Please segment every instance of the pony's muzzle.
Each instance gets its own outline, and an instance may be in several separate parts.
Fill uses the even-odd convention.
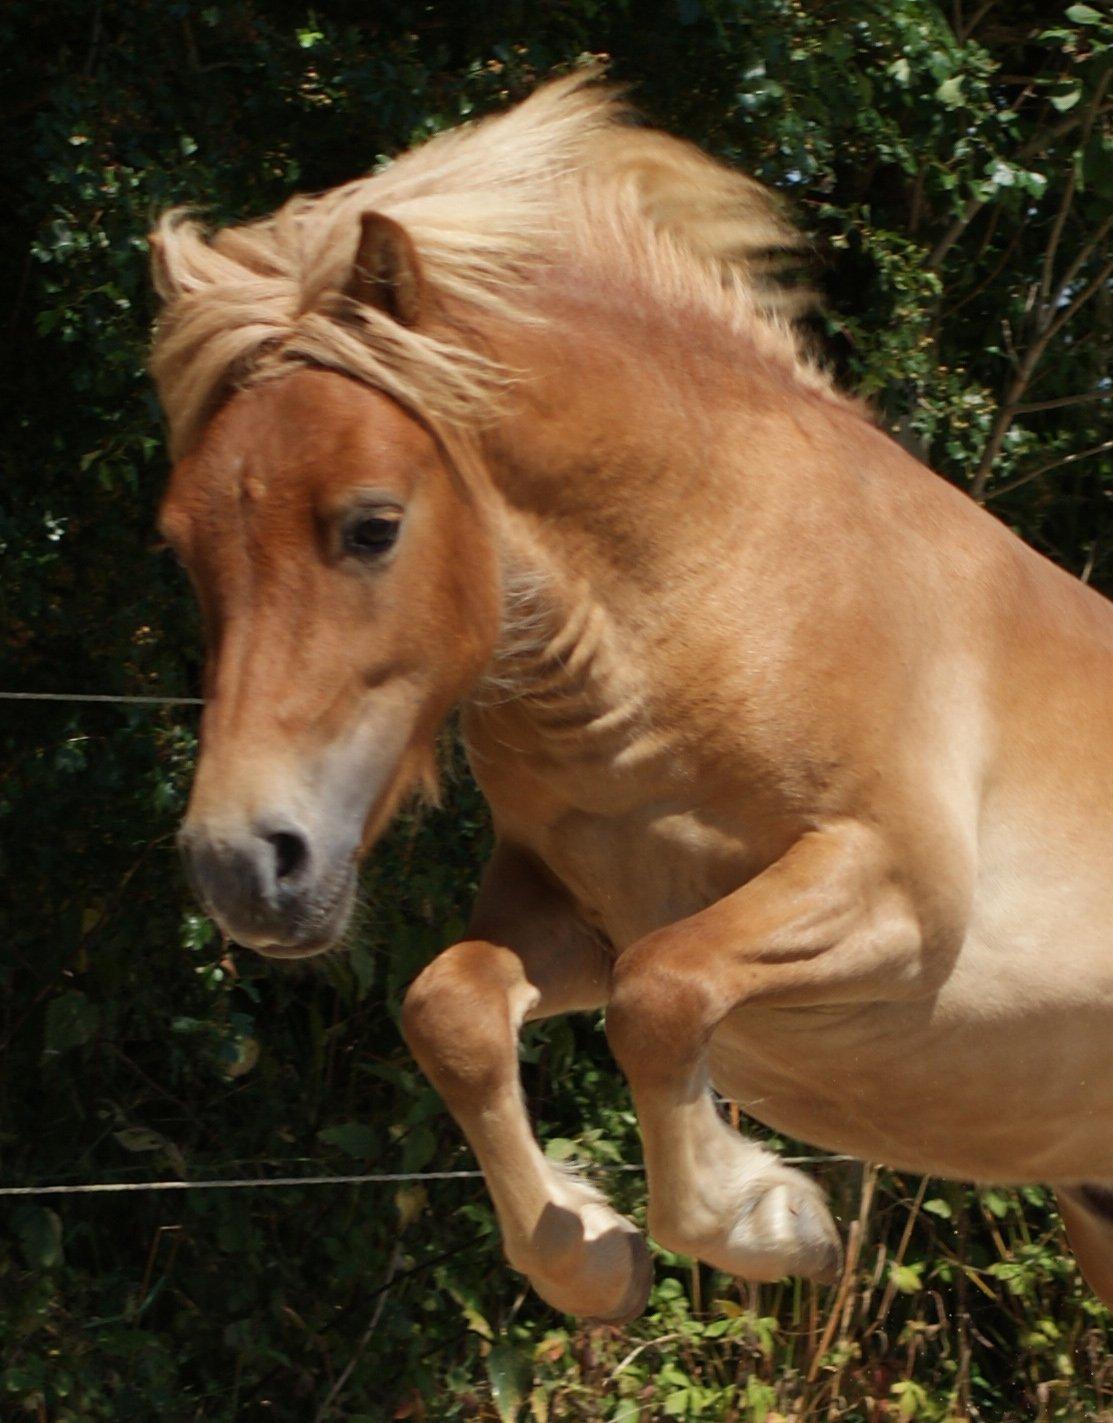
[[[264,953],[289,956],[307,954],[326,948],[337,936],[342,916],[336,912],[344,900],[349,876],[321,872],[308,835],[297,825],[264,823],[233,830],[223,826],[218,832],[187,823],[177,837],[189,882],[200,904],[233,940]]]

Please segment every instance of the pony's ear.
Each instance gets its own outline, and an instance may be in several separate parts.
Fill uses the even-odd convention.
[[[344,292],[358,302],[377,308],[403,325],[412,326],[419,320],[423,303],[424,280],[414,243],[404,228],[392,219],[376,211],[368,211],[360,217],[360,235],[352,268]]]

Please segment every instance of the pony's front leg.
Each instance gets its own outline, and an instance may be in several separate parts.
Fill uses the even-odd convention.
[[[718,1114],[708,1089],[708,1043],[717,1025],[746,1003],[799,1006],[901,996],[919,977],[921,934],[869,833],[847,826],[805,835],[782,859],[733,894],[688,919],[653,933],[626,950],[615,965],[607,1025],[611,1046],[631,1085],[643,1137],[649,1188],[649,1231],[659,1243],[743,1278],[769,1280],[791,1273],[827,1281],[837,1272],[841,1253],[837,1233],[818,1185],[731,1129]]]
[[[609,992],[610,964],[604,948],[576,918],[566,897],[524,856],[503,845],[497,849],[483,881],[470,929],[475,936],[444,951],[412,984],[404,1004],[403,1031],[416,1059],[459,1123],[478,1158],[496,1209],[508,1260],[550,1304],[567,1313],[622,1323],[643,1311],[651,1282],[651,1267],[645,1241],[630,1222],[615,1213],[593,1187],[549,1162],[538,1147],[527,1116],[519,1079],[517,1036],[523,1022],[603,1005]]]

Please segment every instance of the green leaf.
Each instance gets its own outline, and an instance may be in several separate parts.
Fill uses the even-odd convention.
[[[329,1145],[335,1146],[346,1154],[355,1158],[366,1159],[373,1149],[374,1137],[372,1129],[366,1124],[355,1122],[347,1122],[324,1128],[318,1134],[319,1139]]]
[[[1082,96],[1082,90],[1081,85],[1075,85],[1064,92],[1050,95],[1050,102],[1055,109],[1060,112],[1065,112],[1076,106]]]
[[[490,1325],[474,1301],[459,1288],[451,1288],[450,1293],[459,1306],[467,1325],[468,1329],[487,1340],[493,1340],[494,1336]]]
[[[890,1267],[889,1275],[891,1283],[901,1293],[911,1294],[919,1292],[923,1288],[922,1273],[922,1265],[894,1265]]]
[[[402,1159],[402,1170],[409,1172],[420,1171],[430,1163],[436,1151],[436,1137],[428,1127],[421,1126],[416,1128],[407,1135],[403,1144]]]
[[[26,1205],[18,1208],[14,1214],[14,1228],[24,1257],[30,1267],[36,1269],[50,1269],[63,1261],[62,1222],[57,1213],[44,1207]]]
[[[1087,144],[1081,156],[1080,168],[1085,184],[1103,198],[1113,197],[1113,142],[1106,135],[1094,134]]]
[[[545,1156],[550,1160],[558,1162],[573,1160],[580,1154],[580,1149],[577,1143],[571,1139],[560,1137],[553,1137],[545,1144],[544,1151]]]
[[[1009,1197],[1000,1191],[992,1189],[982,1191],[982,1200],[987,1209],[998,1219],[1003,1218],[1009,1214],[1011,1203]]]
[[[769,1384],[759,1379],[754,1373],[748,1377],[746,1393],[750,1423],[764,1423],[776,1402],[776,1390]]]
[[[364,944],[358,943],[353,944],[349,952],[349,961],[357,983],[357,995],[360,1000],[365,996],[372,983],[374,975],[374,959]]]
[[[898,1417],[902,1419],[912,1419],[928,1401],[927,1395],[922,1386],[911,1380],[900,1380],[891,1385],[891,1393],[898,1401]]]
[[[143,1127],[133,1127],[113,1133],[115,1140],[127,1151],[141,1153],[162,1150],[167,1146],[167,1139],[156,1131]]]
[[[404,1231],[419,1218],[428,1204],[428,1192],[422,1184],[401,1185],[395,1192],[394,1201],[399,1214],[399,1226]]]
[[[46,1008],[44,1035],[44,1056],[56,1055],[86,1043],[93,1037],[99,1025],[100,1018],[99,1009],[81,991],[73,990],[52,1000]]]
[[[1071,5],[1065,10],[1066,17],[1074,23],[1085,25],[1099,25],[1105,23],[1105,17],[1099,12],[1089,5],[1080,3]]]
[[[514,1423],[525,1396],[533,1381],[532,1365],[527,1355],[511,1343],[499,1343],[492,1347],[485,1361],[493,1398],[501,1423]]]
[[[948,79],[939,85],[936,91],[936,96],[945,107],[952,109],[960,107],[965,103],[965,97],[963,91],[963,76],[956,76]]]

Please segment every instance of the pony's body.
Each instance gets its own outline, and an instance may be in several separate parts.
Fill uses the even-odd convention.
[[[1080,1187],[1113,1179],[1113,610],[900,450],[801,361],[785,331],[762,314],[761,264],[738,235],[723,239],[725,203],[747,199],[751,249],[785,240],[774,214],[735,179],[663,139],[598,125],[581,88],[548,90],[552,126],[580,117],[583,178],[553,170],[565,235],[530,258],[527,319],[489,300],[490,252],[441,281],[423,354],[422,264],[437,271],[421,244],[422,190],[388,174],[334,207],[337,226],[379,194],[388,213],[417,212],[417,251],[378,218],[365,225],[354,267],[386,287],[336,288],[352,259],[294,287],[297,302],[255,318],[256,386],[227,398],[228,369],[243,377],[243,325],[213,314],[230,280],[196,249],[169,254],[161,285],[179,305],[163,341],[162,384],[183,450],[165,516],[221,629],[188,839],[203,892],[234,933],[267,952],[302,953],[337,922],[339,867],[378,833],[449,703],[463,701],[465,742],[499,834],[468,938],[435,961],[410,992],[405,1027],[416,1053],[468,1133],[487,1174],[512,1258],[560,1306],[617,1318],[639,1307],[647,1279],[636,1236],[588,1187],[553,1171],[532,1142],[517,1088],[514,1036],[523,1019],[609,1003],[608,1034],[633,1088],[646,1145],[652,1232],[666,1243],[751,1277],[831,1272],[835,1239],[815,1188],[724,1127],[705,1092],[708,1078],[762,1122],[825,1147],[935,1175],[1060,1184],[1071,1237],[1095,1286],[1113,1294],[1113,1239],[1104,1192]],[[511,380],[466,436],[413,397],[418,357],[429,360],[431,403],[467,400],[438,362],[473,322]],[[321,532],[354,493],[406,519],[394,562],[359,575]],[[248,231],[219,239],[271,301],[280,257]],[[236,357],[215,375],[205,365],[214,329]],[[343,336],[330,346],[312,291]],[[517,138],[539,145],[545,109]],[[473,400],[492,372],[466,369]],[[427,417],[429,435],[395,401]]]
[[[585,550],[548,538],[545,574],[578,603],[538,660],[539,694],[531,696],[528,656],[505,702],[481,689],[464,722],[473,767],[503,836],[537,856],[617,953],[652,932],[694,914],[752,879],[816,821],[866,819],[900,844],[929,901],[953,893],[944,940],[905,964],[886,962],[883,980],[806,989],[800,1004],[745,1005],[716,1029],[711,1045],[712,1081],[762,1122],[830,1149],[920,1172],[998,1181],[1113,1179],[1113,609],[847,410],[795,396],[789,429],[780,410],[758,414],[747,374],[714,390],[723,408],[709,410],[697,329],[684,343],[672,331],[659,379],[675,388],[635,429],[608,430],[608,409],[625,404],[614,352],[596,349],[586,361],[572,427],[604,467],[638,470],[636,548],[617,551],[609,528],[599,534],[599,566],[577,590]],[[534,481],[519,466],[534,459],[561,486],[574,479],[544,434],[544,354],[534,351],[530,404],[506,438],[514,490]],[[636,349],[662,350],[662,335],[647,317]],[[577,310],[571,318],[598,332],[596,314]]]

